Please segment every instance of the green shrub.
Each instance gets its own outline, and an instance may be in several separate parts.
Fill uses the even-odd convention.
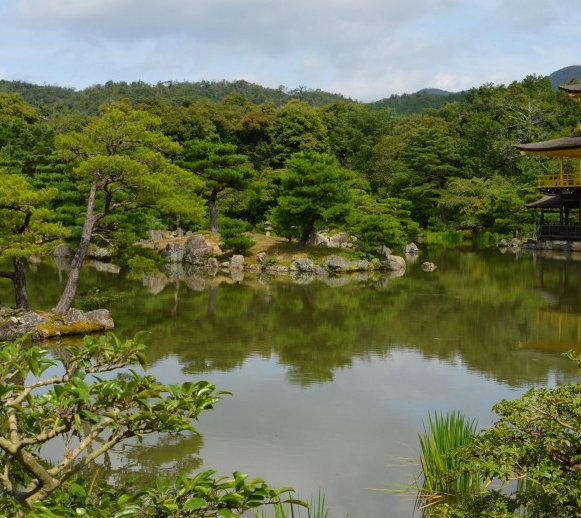
[[[221,237],[220,248],[225,252],[230,251],[236,254],[244,254],[255,245],[255,241],[252,238],[245,234],[250,228],[248,223],[242,220],[227,218],[223,218],[220,222],[220,233]]]

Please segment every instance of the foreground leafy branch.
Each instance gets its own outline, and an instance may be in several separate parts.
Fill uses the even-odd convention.
[[[488,489],[467,496],[454,503],[445,504],[429,511],[429,516],[463,518],[478,516],[486,516],[491,518],[517,516],[533,516],[539,518],[581,516],[581,383],[559,385],[555,389],[533,388],[517,399],[499,402],[494,408],[500,419],[493,426],[477,435],[471,443],[450,453],[454,461],[454,468],[440,475],[442,481],[469,475],[492,481]],[[569,358],[579,363],[581,357],[574,353],[567,353]]]
[[[164,385],[151,376],[139,373],[131,367],[138,365],[145,369],[145,346],[142,342],[143,333],[138,333],[133,339],[121,340],[112,333],[99,338],[85,337],[83,346],[68,346],[58,354],[50,354],[47,350],[22,338],[0,348],[0,427],[0,448],[4,453],[0,458],[0,515],[5,501],[28,513],[38,510],[38,516],[51,516],[49,502],[76,502],[77,510],[90,504],[95,480],[88,485],[81,482],[83,470],[103,454],[124,440],[152,433],[172,433],[195,430],[192,424],[204,409],[210,408],[225,394],[206,381]],[[235,473],[233,480],[225,477],[212,478],[213,472],[207,471],[190,478],[181,474],[173,483],[160,481],[156,487],[121,494],[109,499],[108,516],[140,509],[134,516],[213,516],[218,513],[225,516],[267,503],[279,503],[282,495],[291,489],[274,490],[259,479],[246,483],[246,475]],[[43,458],[43,447],[50,441],[59,441],[62,449],[61,459],[50,462]],[[103,483],[99,495],[115,494],[116,490]],[[197,514],[178,514],[168,508],[178,504],[182,511]],[[55,516],[66,516],[71,507],[66,504]],[[153,513],[144,514],[148,508]]]

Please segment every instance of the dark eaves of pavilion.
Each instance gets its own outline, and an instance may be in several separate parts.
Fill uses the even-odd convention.
[[[581,137],[566,137],[541,142],[515,145],[515,148],[525,154],[532,154],[558,158],[560,162],[560,173],[539,176],[537,180],[537,189],[545,196],[527,205],[530,209],[540,209],[541,213],[538,234],[539,240],[558,240],[581,241]],[[564,173],[563,162],[564,158],[574,158],[579,159],[579,170],[575,173]],[[581,99],[581,84],[559,86],[561,90],[573,97]],[[545,212],[559,212],[559,224],[545,224]]]

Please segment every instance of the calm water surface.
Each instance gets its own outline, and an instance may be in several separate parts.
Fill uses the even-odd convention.
[[[581,353],[581,257],[569,254],[542,255],[501,253],[497,249],[481,251],[422,250],[419,261],[409,262],[405,276],[393,278],[347,278],[296,283],[285,277],[277,279],[246,275],[242,282],[221,274],[212,280],[186,272],[171,272],[154,278],[130,279],[124,272],[112,274],[89,267],[84,273],[78,302],[96,291],[121,290],[124,298],[109,304],[122,337],[143,329],[151,331],[148,354],[152,372],[164,383],[204,378],[233,393],[201,416],[198,428],[202,437],[146,438],[142,445],[126,445],[103,460],[117,473],[133,471],[154,476],[160,471],[210,469],[229,475],[234,469],[265,478],[270,484],[294,486],[299,497],[308,500],[321,490],[325,494],[331,518],[376,517],[411,518],[415,499],[381,490],[409,483],[417,472],[417,437],[430,412],[460,410],[486,428],[495,419],[491,407],[503,398],[514,398],[533,386],[550,386],[578,379],[575,367],[559,355],[572,347]],[[66,280],[66,272],[48,264],[34,265],[29,277],[31,302],[35,307],[52,308]],[[423,273],[419,264],[427,259],[439,266],[435,272]],[[2,283],[0,295],[3,302],[10,301],[10,288]]]

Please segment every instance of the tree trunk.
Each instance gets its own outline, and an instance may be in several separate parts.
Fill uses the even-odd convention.
[[[93,182],[89,196],[84,224],[79,245],[77,250],[72,260],[69,277],[60,299],[57,305],[52,311],[58,314],[65,314],[70,308],[75,298],[79,280],[81,268],[89,246],[94,226],[97,219],[93,214],[95,200],[97,189],[97,183]]]
[[[212,233],[218,233],[218,217],[216,204],[217,202],[217,193],[212,192],[208,199],[209,217],[209,231]]]
[[[310,224],[306,226],[305,226],[303,230],[302,234],[296,246],[296,249],[299,250],[303,249],[306,245],[310,236],[315,229],[314,224]]]
[[[13,260],[14,270],[14,275],[12,279],[15,293],[16,308],[29,309],[29,302],[26,283],[26,258],[16,258]]]
[[[15,258],[13,261],[13,271],[0,271],[0,278],[4,278],[8,279],[12,282],[14,290],[16,307],[18,308],[27,309],[29,306],[26,284],[26,274],[25,270],[26,264],[26,259],[22,258]]]

